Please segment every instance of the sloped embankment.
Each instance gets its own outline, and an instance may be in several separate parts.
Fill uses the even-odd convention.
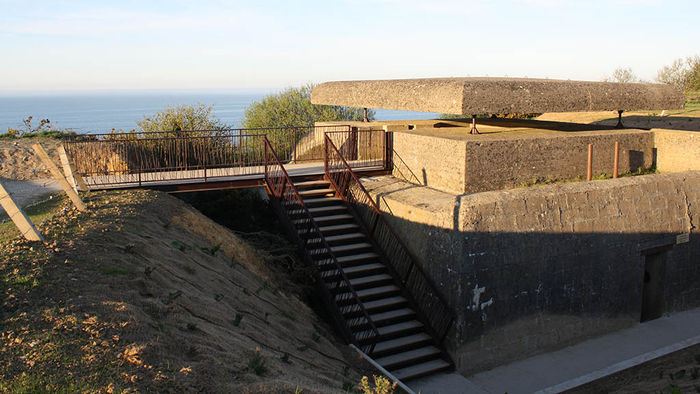
[[[337,392],[359,380],[361,365],[354,354],[335,339],[329,328],[299,299],[300,290],[269,265],[263,256],[227,229],[215,223],[186,204],[166,194],[149,191],[92,193],[86,197],[90,212],[76,213],[65,200],[54,216],[38,226],[50,243],[30,244],[17,238],[0,245],[0,261],[2,313],[0,317],[0,390],[111,390],[230,392]]]

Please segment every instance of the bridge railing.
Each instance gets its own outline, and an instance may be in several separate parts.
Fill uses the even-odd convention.
[[[285,163],[299,163],[323,160],[323,140],[325,132],[350,130],[350,126],[318,126],[314,127],[303,127],[203,130],[167,132],[119,133],[79,135],[65,141],[66,152],[71,157],[75,171],[83,177],[89,186],[133,185],[138,186],[154,182],[173,181],[206,181],[210,178],[230,176],[263,176],[264,152],[263,135],[267,137]]]

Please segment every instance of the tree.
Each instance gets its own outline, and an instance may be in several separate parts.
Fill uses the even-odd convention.
[[[675,60],[669,65],[663,67],[657,72],[656,81],[674,86],[685,92],[695,91],[700,90],[700,55],[696,55],[685,59],[680,58]]]
[[[289,88],[280,93],[268,95],[261,100],[253,103],[245,110],[245,115],[242,124],[244,128],[294,127],[299,126],[313,126],[315,122],[324,121],[363,121],[363,110],[358,108],[352,108],[337,106],[313,105],[310,100],[311,92],[316,85],[309,84],[298,88]],[[374,111],[368,110],[368,120],[374,120]]]
[[[641,80],[635,75],[630,67],[625,68],[619,67],[613,71],[613,72],[610,76],[603,78],[604,82],[631,83],[640,82]]]
[[[201,103],[196,105],[184,105],[169,107],[165,110],[157,113],[151,116],[145,116],[142,120],[137,122],[140,129],[144,132],[169,131],[210,130],[221,130],[228,127],[216,118],[212,112],[214,106],[207,106]]]

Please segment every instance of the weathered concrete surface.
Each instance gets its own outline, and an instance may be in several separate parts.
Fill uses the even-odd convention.
[[[364,181],[369,192],[377,198],[407,245],[441,288],[458,316],[455,330],[448,338],[448,346],[461,373],[470,373],[562,347],[637,323],[640,318],[644,252],[659,246],[668,247],[664,302],[666,311],[680,311],[700,306],[700,240],[697,234],[698,218],[700,214],[700,172],[694,171],[494,191],[457,195],[410,184],[392,177],[371,178]],[[689,242],[676,244],[678,234],[689,234]]]
[[[567,180],[586,176],[588,144],[593,144],[593,175],[612,174],[613,170],[615,141],[620,142],[620,173],[634,172],[639,168],[650,168],[654,163],[654,137],[652,131],[636,130],[619,130],[569,131],[522,128],[515,127],[507,129],[483,125],[483,134],[471,135],[462,128],[420,128],[410,131],[393,133],[394,175],[409,181],[444,191],[458,194],[516,187],[534,180]]]
[[[353,107],[471,115],[489,113],[495,114],[623,110],[683,109],[686,97],[678,90],[667,85],[655,84],[597,82],[517,78],[428,78],[424,79],[345,81],[322,83],[311,92],[311,100],[314,104],[337,105]]]
[[[700,170],[700,132],[671,130],[664,130],[654,129],[654,146],[656,150],[656,166],[659,171],[664,172],[673,172],[695,170]]]

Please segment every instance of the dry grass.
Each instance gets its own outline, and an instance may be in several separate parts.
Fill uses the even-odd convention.
[[[116,391],[199,392],[293,392],[300,388],[305,393],[342,391],[343,383],[359,381],[361,364],[300,299],[301,290],[248,244],[177,199],[158,192],[140,191],[136,192],[100,192],[84,196],[91,210],[83,214],[72,209],[66,200],[45,209],[47,217],[37,225],[49,243],[29,243],[15,236],[0,243],[0,392],[112,392]]]

